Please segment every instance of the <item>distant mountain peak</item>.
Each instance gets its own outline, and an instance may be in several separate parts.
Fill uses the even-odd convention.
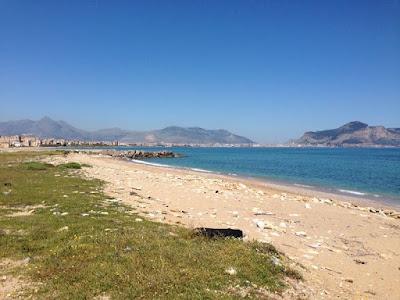
[[[42,121],[55,122],[54,120],[47,116],[42,117],[39,121]]]
[[[382,126],[369,126],[368,124],[358,121],[354,121],[345,124],[339,128],[327,130],[306,132],[302,137],[294,141],[295,144],[313,146],[319,145],[320,146],[355,146],[359,147],[366,146],[393,146],[400,147],[400,131],[395,128],[391,128],[387,129]]]
[[[355,125],[368,126],[368,124],[366,123],[364,123],[360,121],[352,121],[350,122],[349,122],[343,125],[344,126],[348,126],[348,125],[352,126]]]
[[[340,127],[341,128],[346,129],[357,130],[359,129],[368,127],[368,124],[358,121],[354,121],[347,123]]]
[[[92,132],[79,129],[72,126],[64,121],[56,121],[46,116],[37,121],[28,120],[0,122],[0,135],[11,135],[32,134],[42,138],[56,138],[74,140],[91,140],[112,141],[117,140],[128,143],[160,143],[183,144],[255,144],[250,139],[237,135],[225,130],[208,130],[198,127],[190,127],[188,128],[176,126],[169,126],[159,130],[145,131],[134,131],[117,128],[110,128],[93,131]]]

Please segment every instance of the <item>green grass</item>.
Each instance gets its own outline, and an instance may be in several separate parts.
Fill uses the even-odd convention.
[[[80,169],[83,167],[78,163],[74,162],[71,162],[67,163],[58,165],[59,168],[64,169]]]
[[[23,166],[28,170],[34,170],[38,171],[42,170],[46,170],[51,167],[55,167],[51,164],[35,161],[31,161],[23,163]]]
[[[232,290],[232,286],[237,289],[257,286],[279,293],[285,289],[284,277],[301,278],[297,272],[285,266],[285,258],[270,245],[253,242],[247,243],[232,239],[208,239],[196,236],[189,229],[148,221],[136,222],[137,215],[129,213],[132,209],[115,203],[102,193],[102,182],[95,180],[86,180],[70,173],[70,167],[61,167],[31,161],[45,155],[54,155],[56,153],[0,153],[0,260],[6,258],[18,259],[31,258],[27,267],[18,271],[28,278],[36,286],[35,298],[88,299],[105,294],[113,299],[152,298],[165,299],[229,299],[238,297]],[[10,218],[10,212],[19,210],[28,205],[39,206],[32,215]],[[224,271],[231,266],[237,270],[237,275],[229,275]],[[283,263],[274,265],[271,257],[279,257]],[[34,291],[26,290],[26,297]]]
[[[31,170],[46,170],[50,168],[54,167],[54,165],[47,163],[46,163],[39,161],[28,161],[23,163],[26,169]],[[56,167],[60,169],[80,169],[83,167],[91,167],[90,165],[86,164],[80,164],[75,162],[71,162],[69,163],[61,164],[57,166]]]

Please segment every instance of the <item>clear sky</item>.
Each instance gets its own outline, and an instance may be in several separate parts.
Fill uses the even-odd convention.
[[[400,4],[399,0],[287,1],[232,1],[211,0],[193,1],[120,1],[116,0],[46,1],[0,0],[0,121],[28,118],[38,119],[46,115],[84,129],[115,127],[140,130],[155,129],[170,125],[224,128],[262,142],[279,142],[301,135],[304,131],[331,128],[353,120],[391,127],[400,127]]]

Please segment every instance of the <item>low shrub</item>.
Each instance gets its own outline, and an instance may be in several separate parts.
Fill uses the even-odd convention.
[[[52,164],[40,162],[34,161],[30,161],[32,162],[25,162],[23,165],[26,169],[31,170],[46,170],[51,167],[55,167]]]
[[[82,167],[82,165],[78,163],[74,162],[69,162],[71,163],[67,163],[58,165],[59,168],[64,169],[81,169]]]

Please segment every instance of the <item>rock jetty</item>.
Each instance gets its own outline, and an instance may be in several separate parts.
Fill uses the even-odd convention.
[[[174,158],[181,157],[181,155],[170,151],[164,151],[148,152],[139,150],[125,151],[107,150],[103,150],[95,153],[99,154],[118,158],[129,159],[137,159],[158,158]]]

